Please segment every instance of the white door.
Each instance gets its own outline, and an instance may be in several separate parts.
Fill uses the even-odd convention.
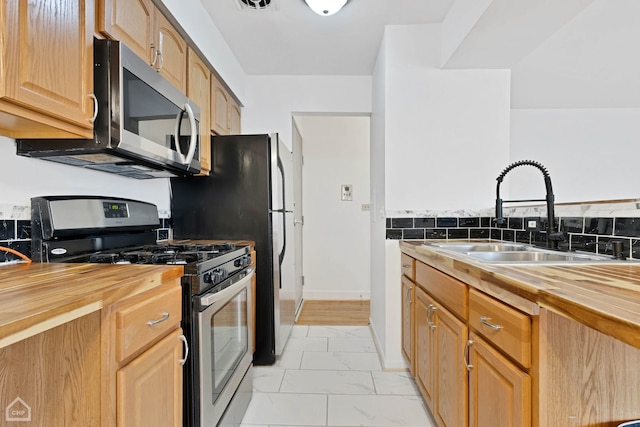
[[[299,315],[303,300],[303,216],[302,175],[303,159],[302,155],[303,151],[303,140],[294,118],[293,123],[293,185],[293,189],[294,245],[295,284],[296,318]]]

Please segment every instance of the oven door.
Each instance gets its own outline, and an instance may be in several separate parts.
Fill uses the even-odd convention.
[[[201,363],[200,376],[200,407],[201,425],[216,426],[252,362],[252,302],[252,294],[251,283],[254,273],[252,269],[248,269],[246,275],[236,282],[217,292],[203,295],[199,299],[201,310],[197,315],[199,331],[199,354]]]

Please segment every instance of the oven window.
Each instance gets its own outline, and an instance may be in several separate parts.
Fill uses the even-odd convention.
[[[227,383],[242,358],[248,351],[247,293],[245,288],[212,316],[210,328],[212,348],[211,354],[212,362],[212,377],[213,391],[212,402],[215,402]]]

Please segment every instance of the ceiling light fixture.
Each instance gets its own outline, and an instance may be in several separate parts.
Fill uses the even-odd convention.
[[[308,6],[317,14],[323,16],[329,16],[334,14],[341,10],[348,0],[305,0]]]

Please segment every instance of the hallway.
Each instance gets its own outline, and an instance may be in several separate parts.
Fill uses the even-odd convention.
[[[266,367],[260,366],[254,367],[254,395],[240,427],[283,427],[332,426],[349,427],[354,426],[377,427],[431,427],[435,425],[427,411],[413,380],[406,372],[382,372],[369,326],[317,326],[296,325],[282,355],[274,365]]]

